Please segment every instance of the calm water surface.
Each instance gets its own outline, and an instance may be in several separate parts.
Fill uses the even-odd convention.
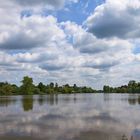
[[[28,96],[0,97],[0,140],[125,140],[125,136],[130,140],[132,135],[134,140],[140,140],[140,95],[124,94],[87,94],[73,94],[71,95],[62,95],[40,96]]]

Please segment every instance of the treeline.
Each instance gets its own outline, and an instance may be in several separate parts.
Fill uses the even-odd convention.
[[[60,87],[57,83],[53,83],[51,82],[50,84],[46,85],[41,82],[37,85],[34,85],[33,80],[31,77],[25,76],[21,82],[22,83],[21,86],[18,86],[14,84],[11,84],[7,82],[0,82],[0,95],[25,95],[42,94],[50,94],[69,93],[67,94],[74,93],[103,93],[101,92],[108,93],[140,93],[140,82],[133,81],[129,81],[128,85],[124,85],[119,87],[111,87],[106,85],[103,87],[103,91],[101,90],[96,90],[89,87],[83,86],[85,87],[79,87],[75,84],[72,86],[71,86],[68,84],[61,86]]]
[[[119,87],[115,87],[115,88],[108,86],[105,85],[103,88],[103,92],[106,93],[140,93],[140,82],[133,81],[129,81],[128,85],[124,85]]]
[[[25,76],[21,82],[23,84],[20,86],[18,86],[14,84],[11,84],[7,82],[0,82],[0,95],[25,95],[42,94],[49,94],[66,93],[93,93],[97,92],[93,89],[89,87],[83,86],[85,87],[79,87],[75,84],[72,86],[71,86],[68,84],[61,86],[60,86],[56,83],[51,83],[47,85],[46,85],[41,82],[37,85],[34,85],[33,83],[33,79],[31,77]]]

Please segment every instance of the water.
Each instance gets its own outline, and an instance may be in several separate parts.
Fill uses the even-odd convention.
[[[73,95],[62,95],[40,96],[24,96],[0,97],[0,140],[124,140],[128,138],[128,140],[132,139],[131,136],[133,136],[133,140],[140,140],[140,95],[124,94],[75,94],[77,95],[71,94]]]

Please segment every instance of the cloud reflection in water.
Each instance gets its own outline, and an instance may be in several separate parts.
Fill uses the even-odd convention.
[[[121,140],[124,134],[130,138],[131,134],[134,135],[136,140],[138,139],[138,131],[140,128],[140,122],[139,118],[140,114],[139,107],[139,95],[106,95],[100,94],[102,95],[84,94],[86,95],[79,94],[75,95],[71,95],[61,95],[39,96],[24,96],[0,98],[0,139],[4,139],[9,140],[19,138],[22,140],[26,139],[49,140],[96,140]],[[137,104],[132,104],[130,100],[135,100]]]

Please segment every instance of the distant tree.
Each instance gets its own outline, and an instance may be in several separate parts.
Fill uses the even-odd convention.
[[[63,86],[62,93],[72,93],[72,88],[68,85],[70,84],[67,84]]]
[[[94,93],[95,92],[92,88],[84,86],[84,87],[81,88],[81,92],[84,93]]]
[[[137,82],[133,80],[129,81],[130,82],[126,85],[123,85],[119,87],[111,87],[106,85],[103,87],[103,91],[101,90],[99,90],[97,91],[89,87],[83,86],[85,87],[79,87],[75,84],[72,86],[71,86],[68,84],[62,86],[58,86],[58,84],[56,83],[51,83],[48,85],[44,85],[41,81],[36,87],[33,83],[33,79],[27,76],[23,77],[23,78],[21,87],[19,87],[14,84],[10,84],[7,82],[0,82],[0,95],[13,95],[22,94],[26,95],[39,94],[49,94],[64,93],[68,93],[66,94],[73,93],[93,93],[97,92],[102,93],[100,92],[109,93],[140,93],[140,82]],[[131,100],[130,102],[132,102]]]
[[[54,83],[51,82],[50,84],[50,88],[54,88]]]
[[[46,93],[46,86],[41,82],[37,85],[39,86],[37,86],[41,93]]]
[[[20,82],[22,82],[22,86],[20,88],[20,92],[25,95],[32,95],[34,92],[35,85],[34,87],[33,83],[33,79],[27,76],[23,77],[23,80]]]
[[[103,88],[104,93],[110,93],[110,87],[105,85]]]
[[[13,94],[17,95],[19,92],[19,87],[17,85],[13,84],[14,85],[10,85],[12,86],[12,90]]]
[[[75,83],[73,86],[73,92],[76,93],[80,92],[79,89]]]
[[[54,88],[52,88],[48,87],[47,90],[47,94],[54,94],[55,93]]]
[[[4,85],[3,83],[1,87],[0,88],[0,95],[12,95],[13,93],[13,88],[10,84],[6,83]]]
[[[58,83],[55,83],[55,88],[54,89],[57,94],[59,92],[59,88]]]
[[[129,80],[128,86],[131,87],[136,86],[136,84],[137,86],[136,81],[132,80],[130,82]]]
[[[124,85],[120,87],[115,87],[117,88],[110,87],[105,85],[103,88],[104,93],[140,93],[140,83],[139,82],[137,83],[136,81],[132,80],[130,81],[129,81],[128,85]]]

